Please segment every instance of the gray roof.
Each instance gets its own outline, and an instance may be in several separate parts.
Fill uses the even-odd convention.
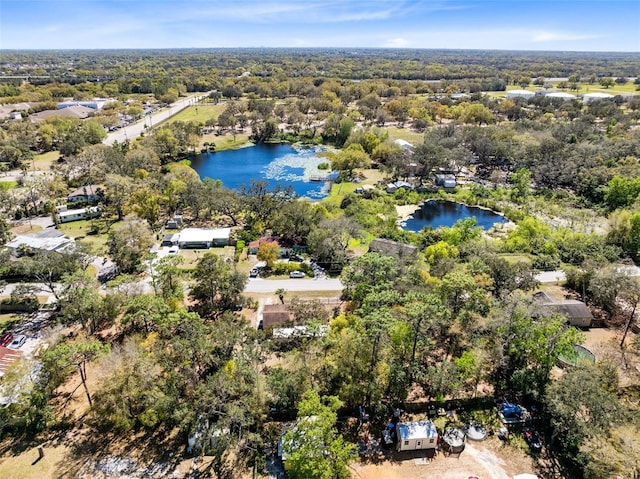
[[[555,312],[563,315],[571,319],[581,319],[585,318],[592,319],[593,315],[585,303],[575,300],[563,300],[545,304],[548,306]]]
[[[390,240],[381,238],[375,238],[370,244],[369,251],[388,256],[411,256],[416,254],[418,250],[418,247],[411,245]]]

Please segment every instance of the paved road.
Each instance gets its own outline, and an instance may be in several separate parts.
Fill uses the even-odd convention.
[[[103,143],[111,146],[116,140],[120,143],[136,138],[142,134],[145,129],[155,126],[181,111],[189,106],[193,105],[198,101],[208,96],[209,92],[205,93],[198,93],[185,98],[180,99],[166,108],[151,115],[147,116],[135,123],[108,134]]]
[[[537,274],[536,273],[535,277],[539,282],[544,283],[549,283],[565,281],[567,276],[563,270],[557,270],[553,271],[542,272]],[[640,276],[640,267],[636,266],[630,266],[622,265],[616,268],[617,272],[626,276]]]
[[[560,270],[553,271],[548,271],[539,273],[535,275],[535,279],[542,283],[551,283],[558,282],[566,280],[566,275],[564,271]]]
[[[339,279],[289,279],[273,280],[256,278],[255,280],[250,278],[244,291],[250,293],[274,293],[277,289],[282,288],[290,292],[295,291],[342,291],[343,285]]]

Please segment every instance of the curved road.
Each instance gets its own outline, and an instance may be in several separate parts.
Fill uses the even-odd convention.
[[[182,98],[168,107],[152,114],[144,117],[137,122],[122,128],[114,132],[109,133],[103,142],[104,144],[111,145],[116,141],[122,143],[136,138],[142,134],[145,129],[155,126],[173,116],[189,106],[194,105],[199,101],[209,95],[209,91],[205,93],[197,93],[185,98]]]

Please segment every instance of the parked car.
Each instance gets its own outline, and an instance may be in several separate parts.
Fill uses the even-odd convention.
[[[294,272],[290,272],[290,278],[303,278],[307,275],[304,272],[300,271],[292,271]]]
[[[13,349],[18,349],[25,343],[26,339],[27,339],[25,335],[15,335],[11,343],[9,344],[8,348]]]
[[[259,276],[259,272],[258,270],[254,268],[255,269],[251,269],[249,275],[250,278],[257,278]]]
[[[536,431],[531,429],[524,430],[524,436],[525,440],[533,452],[540,452],[542,449],[542,443],[541,439],[539,435]]]
[[[5,347],[9,344],[10,344],[13,339],[13,334],[9,333],[6,333],[1,336],[0,337],[0,346]]]
[[[289,261],[292,262],[303,262],[304,260],[304,258],[302,256],[294,254],[289,257]]]
[[[176,245],[174,245],[170,247],[168,251],[168,254],[175,254],[179,253],[179,247]]]

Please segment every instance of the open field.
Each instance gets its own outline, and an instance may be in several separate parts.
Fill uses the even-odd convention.
[[[249,135],[245,133],[239,133],[234,136],[232,133],[227,133],[220,136],[213,134],[204,135],[201,140],[200,146],[202,147],[205,142],[214,143],[216,147],[216,151],[221,151],[241,148],[254,145],[249,140]]]
[[[32,168],[36,171],[50,171],[52,165],[60,158],[60,154],[57,150],[37,155],[34,156]]]
[[[181,111],[172,117],[165,123],[170,123],[180,121],[192,121],[199,122],[204,124],[207,120],[213,119],[217,119],[220,114],[224,111],[226,105],[222,104],[199,104],[196,106],[191,106]]]
[[[385,129],[389,135],[389,140],[393,141],[397,139],[401,139],[409,142],[415,145],[422,143],[424,139],[424,135],[425,134],[394,126],[385,128]]]
[[[82,220],[73,222],[60,224],[59,229],[67,236],[73,238],[81,244],[87,245],[94,254],[99,255],[106,254],[107,249],[106,245],[107,239],[107,234],[88,234],[91,230],[91,220]]]
[[[598,83],[588,84],[590,83],[578,83],[577,85],[578,89],[560,89],[556,87],[558,82],[554,82],[555,89],[575,95],[578,95],[588,93],[607,93],[615,96],[616,94],[625,93],[631,93],[640,94],[640,91],[637,90],[638,85],[633,84],[633,82],[628,82],[622,86],[617,84],[609,88],[605,88]],[[531,84],[524,89],[535,91],[542,90],[542,86]],[[518,85],[508,85],[506,91],[523,89]],[[502,97],[506,95],[506,92],[488,92],[492,96]]]

